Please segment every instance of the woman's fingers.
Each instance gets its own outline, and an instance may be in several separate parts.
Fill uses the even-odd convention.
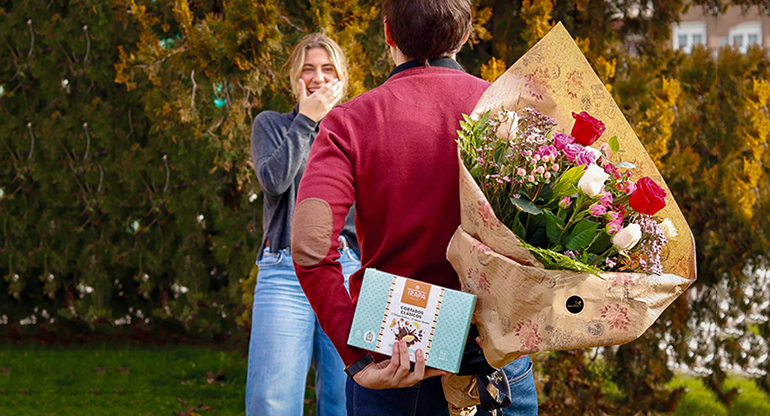
[[[304,114],[315,121],[320,121],[334,106],[342,97],[343,84],[337,79],[335,79],[324,85],[313,93],[308,96],[305,89],[303,88],[299,98],[300,109],[300,113]]]

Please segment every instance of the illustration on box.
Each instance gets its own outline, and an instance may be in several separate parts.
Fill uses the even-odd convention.
[[[443,295],[443,290],[432,290],[432,285],[409,279],[394,279],[391,288],[376,349],[380,352],[391,355],[394,342],[402,339],[406,342],[410,356],[413,360],[416,349],[422,349],[427,359],[430,353],[430,348]]]

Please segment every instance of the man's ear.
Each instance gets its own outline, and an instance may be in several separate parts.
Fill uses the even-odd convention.
[[[470,34],[470,30],[471,32],[470,28],[465,34],[463,40],[461,44],[463,45],[468,41]]]
[[[395,46],[395,43],[392,37],[391,32],[391,28],[389,23],[386,19],[384,22],[384,31],[386,43],[388,46],[393,47]]]

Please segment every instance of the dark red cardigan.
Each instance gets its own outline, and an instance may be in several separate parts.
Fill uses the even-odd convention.
[[[347,366],[363,357],[366,351],[346,345],[365,268],[372,268],[454,289],[460,289],[458,277],[445,256],[449,240],[460,223],[459,174],[456,140],[461,115],[470,113],[489,83],[459,70],[437,67],[417,67],[395,74],[380,86],[332,110],[321,123],[319,133],[313,145],[299,189],[297,204],[309,198],[319,198],[329,203],[333,219],[332,243],[326,258],[311,266],[295,265],[298,278],[324,330],[329,335]],[[362,268],[350,278],[351,299],[345,290],[340,267],[334,260],[339,257],[336,239],[345,222],[345,217],[354,200],[356,204],[356,226],[362,254]]]

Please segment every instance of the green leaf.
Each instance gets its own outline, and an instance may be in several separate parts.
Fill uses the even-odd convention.
[[[582,220],[575,225],[570,234],[565,246],[569,250],[581,250],[587,247],[592,242],[599,224],[600,223],[588,220]]]
[[[613,136],[609,141],[609,146],[612,151],[616,153],[620,150],[619,142],[617,136]]]
[[[539,248],[522,241],[519,245],[529,250],[539,261],[541,261],[546,269],[555,270],[570,270],[582,272],[588,272],[593,274],[603,280],[605,279],[600,275],[601,270],[596,267],[579,261],[566,256],[560,253],[547,249]]]
[[[553,192],[551,201],[563,198],[563,197],[578,192],[577,185],[584,172],[584,168],[581,166],[576,166],[565,171],[553,185],[552,188],[552,192]]]
[[[599,232],[594,239],[589,248],[588,251],[592,253],[599,254],[603,253],[612,246],[611,237],[605,232]]]
[[[546,220],[546,232],[549,242],[554,245],[558,243],[559,238],[562,234],[566,225],[564,221],[556,215],[550,210],[544,208],[543,212],[545,216]]]
[[[538,215],[544,211],[538,207],[533,203],[529,201],[522,199],[511,198],[510,200],[512,204],[522,211],[534,215]]]
[[[521,221],[517,218],[516,218],[513,225],[511,229],[516,235],[519,239],[523,241],[526,237],[526,230],[524,226]]]
[[[620,168],[636,169],[638,167],[634,164],[629,162],[624,161],[616,164],[615,163],[615,167]]]

